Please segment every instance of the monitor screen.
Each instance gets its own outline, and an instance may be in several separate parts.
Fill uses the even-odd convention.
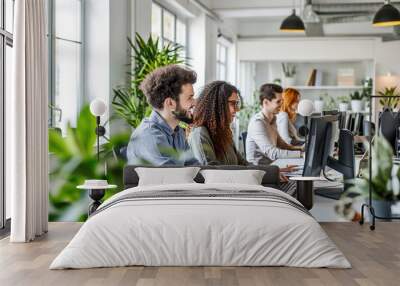
[[[333,122],[337,122],[338,117],[335,115],[328,115],[330,116],[317,117],[311,118],[310,127],[309,133],[307,139],[306,151],[306,155],[303,172],[303,176],[320,176],[322,171],[326,164],[331,151],[332,145],[335,141],[334,142],[332,134],[333,128]]]

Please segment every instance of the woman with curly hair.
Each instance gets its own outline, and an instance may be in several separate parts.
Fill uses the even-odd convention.
[[[248,162],[239,154],[234,145],[233,138],[233,134],[230,126],[237,113],[240,109],[240,101],[239,92],[235,86],[223,81],[215,81],[206,85],[201,93],[197,102],[193,117],[194,121],[194,127],[190,135],[188,140],[195,158],[203,165],[248,165]]]

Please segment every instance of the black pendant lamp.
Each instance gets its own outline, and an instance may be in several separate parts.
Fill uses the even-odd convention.
[[[292,14],[285,19],[283,21],[280,27],[280,30],[284,32],[303,32],[305,31],[305,27],[303,22],[301,18],[300,17],[296,15],[296,11],[294,8],[292,11]]]
[[[386,27],[391,26],[400,25],[400,11],[397,9],[392,5],[391,5],[389,0],[386,0],[385,3],[376,13],[373,20],[373,26],[380,27]]]

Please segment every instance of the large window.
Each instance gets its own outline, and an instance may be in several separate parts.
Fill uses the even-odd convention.
[[[227,79],[227,60],[228,48],[224,45],[218,42],[217,41],[216,61],[216,77],[218,80],[222,80],[226,81]]]
[[[4,161],[5,153],[5,138],[4,134],[6,125],[4,121],[5,119],[5,109],[4,109],[6,102],[11,96],[11,84],[12,62],[13,32],[14,1],[15,0],[0,0],[0,56],[1,60],[0,79],[0,92],[1,96],[0,105],[0,228],[3,228],[7,219],[11,217],[10,208],[10,195],[4,186],[5,182],[5,175],[4,177],[5,167]]]
[[[50,110],[49,124],[53,127],[61,128],[64,135],[69,121],[74,128],[76,124],[77,117],[83,101],[83,60],[82,56],[83,52],[83,21],[82,17],[83,13],[83,0],[48,0],[49,16],[49,38],[50,64],[49,68],[50,72],[49,100]]]
[[[176,43],[181,45],[184,47],[182,56],[186,58],[186,23],[170,11],[166,9],[158,4],[153,2],[152,5],[151,33],[152,37],[156,38],[156,37],[160,38],[160,45],[165,45],[168,43]]]

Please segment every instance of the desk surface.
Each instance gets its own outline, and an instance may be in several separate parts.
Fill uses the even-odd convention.
[[[318,188],[319,189],[329,190],[330,189],[337,191],[337,188],[343,188],[343,181],[342,183],[343,178],[341,174],[338,172],[332,169],[328,168],[326,173],[328,177],[337,181],[333,182],[326,180],[318,181],[314,181],[314,189]],[[304,165],[304,158],[282,158],[284,159],[279,159],[273,162],[273,165],[277,165],[278,167],[283,168],[287,166],[288,165],[298,165],[300,166]]]

